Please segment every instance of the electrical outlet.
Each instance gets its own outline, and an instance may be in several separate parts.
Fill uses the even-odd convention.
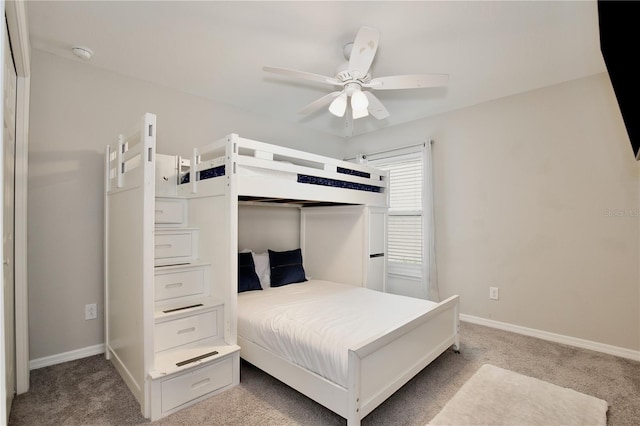
[[[490,287],[489,290],[489,298],[493,300],[499,300],[499,289],[496,287]]]
[[[97,317],[97,306],[94,302],[94,304],[86,304],[85,307],[85,320],[96,319]]]

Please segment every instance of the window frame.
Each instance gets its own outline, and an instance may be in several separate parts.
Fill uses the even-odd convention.
[[[397,261],[391,260],[389,236],[392,229],[389,219],[387,228],[387,271],[389,275],[392,275],[416,279],[422,279],[424,275],[425,261],[424,251],[425,237],[425,226],[424,222],[425,218],[424,206],[425,202],[425,179],[424,177],[425,169],[423,149],[417,148],[410,150],[400,150],[400,152],[389,152],[368,156],[368,164],[372,167],[390,171],[390,178],[389,191],[392,191],[392,173],[390,170],[392,166],[412,161],[416,161],[419,165],[420,170],[416,179],[419,183],[419,190],[413,192],[420,193],[420,201],[418,209],[395,209],[390,205],[388,213],[390,219],[394,216],[408,216],[420,218],[420,238],[419,236],[420,245],[419,252],[416,253],[420,260],[419,263]],[[390,193],[390,201],[392,196]]]

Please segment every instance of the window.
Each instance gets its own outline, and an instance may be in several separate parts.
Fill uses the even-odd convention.
[[[423,155],[421,151],[381,158],[369,159],[369,165],[390,172],[390,204],[388,222],[388,261],[389,273],[394,274],[421,277],[423,268]]]

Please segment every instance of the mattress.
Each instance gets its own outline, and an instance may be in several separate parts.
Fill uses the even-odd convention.
[[[385,293],[358,287],[317,280],[238,294],[238,335],[274,353],[343,387],[347,387],[348,367],[348,350],[367,340],[382,335],[417,316],[434,308],[438,304],[429,301]]]

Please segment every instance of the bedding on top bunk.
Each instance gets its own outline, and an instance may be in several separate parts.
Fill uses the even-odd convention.
[[[425,300],[390,294],[353,286],[318,280],[311,280],[306,282],[290,284],[280,287],[265,287],[265,291],[246,291],[238,294],[238,334],[248,340],[343,387],[347,387],[348,367],[348,349],[364,341],[382,334],[435,307],[437,303]]]

